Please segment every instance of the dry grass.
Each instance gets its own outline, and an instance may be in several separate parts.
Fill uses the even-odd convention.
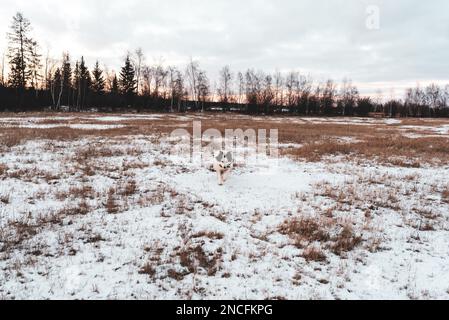
[[[8,169],[8,166],[4,164],[1,164],[0,162],[0,177],[4,177],[7,173]]]
[[[326,242],[329,240],[330,236],[327,229],[324,224],[323,220],[320,220],[312,218],[305,217],[303,218],[297,218],[286,221],[280,228],[281,233],[292,237],[297,247],[302,248],[305,244],[310,243],[315,241]]]
[[[341,231],[332,239],[333,243],[330,245],[331,251],[338,255],[340,255],[343,253],[351,251],[357,246],[362,243],[362,238],[355,233],[352,226],[348,224],[343,226]]]
[[[350,224],[346,222],[339,222],[338,219],[301,217],[302,218],[294,218],[286,220],[279,228],[280,233],[288,236],[296,247],[303,250],[302,256],[309,261],[326,261],[326,256],[322,248],[329,250],[333,253],[340,256],[347,252],[350,252],[362,243],[362,237],[358,235]],[[321,248],[316,247],[316,243],[320,244]]]
[[[137,185],[135,180],[131,180],[124,182],[120,187],[120,189],[116,192],[119,194],[128,197],[135,194],[137,191]]]
[[[217,272],[219,268],[222,257],[222,250],[220,249],[215,252],[211,254],[206,253],[201,245],[197,245],[195,246],[191,245],[184,248],[178,252],[180,263],[182,267],[186,268],[189,273],[198,273],[200,268],[204,270],[208,276],[214,276]]]
[[[368,137],[364,137],[364,141],[351,143],[340,143],[333,141],[322,141],[322,137],[314,141],[306,143],[302,148],[293,149],[291,148],[281,151],[285,155],[289,155],[299,159],[313,162],[322,160],[325,156],[344,155],[350,155],[354,158],[361,158],[403,167],[408,167],[419,168],[422,164],[439,162],[444,163],[448,163],[449,145],[449,139],[441,137],[427,137],[411,139],[397,135],[379,135]]]
[[[98,137],[98,136],[111,138],[127,135],[139,134],[139,128],[131,126],[122,128],[114,128],[105,130],[91,129],[92,130],[76,129],[61,126],[63,127],[47,128],[0,128],[0,145],[9,148],[19,145],[31,140],[69,141],[79,140],[88,137]]]
[[[120,207],[116,199],[116,190],[112,188],[109,191],[105,207],[107,212],[110,214],[116,214],[120,211]]]
[[[9,223],[6,227],[0,229],[0,252],[7,252],[20,245],[25,241],[37,234],[38,226],[34,223],[26,219]]]
[[[224,134],[225,129],[279,129],[279,139],[281,143],[293,143],[302,144],[303,148],[290,148],[282,152],[295,158],[310,161],[318,161],[327,156],[336,155],[343,155],[377,160],[397,166],[408,167],[417,167],[425,163],[438,161],[444,163],[448,162],[449,143],[446,137],[424,137],[413,139],[402,136],[399,125],[387,125],[380,123],[369,125],[359,125],[348,123],[312,123],[305,121],[296,123],[289,120],[283,121],[283,116],[274,118],[266,117],[253,118],[236,115],[202,114],[202,129],[215,128]],[[168,134],[175,129],[181,127],[191,131],[192,124],[191,120],[177,118],[176,115],[163,115],[156,119],[126,119],[120,122],[127,127],[102,130],[84,130],[61,127],[45,129],[13,128],[0,128],[0,141],[2,146],[11,147],[29,140],[42,140],[72,141],[91,136],[119,139],[123,137],[135,135],[160,135]],[[129,150],[110,149],[98,145],[88,147],[80,151],[79,158],[90,159],[97,157],[110,157],[125,154],[139,154],[143,152],[137,148]],[[414,125],[435,126],[448,123],[442,120],[401,119],[403,125]],[[87,120],[78,118],[77,114],[66,114],[75,117],[69,123],[117,124],[113,122],[96,122],[94,117]],[[48,119],[43,118],[39,123],[46,123],[66,125],[68,121]],[[351,138],[353,142],[337,142],[340,137]],[[51,114],[38,113],[28,116],[51,116]],[[165,163],[156,161],[155,165],[166,165]],[[192,120],[196,116],[192,114]]]
[[[446,188],[446,189],[442,191],[441,196],[443,201],[447,203],[449,203],[449,186],[447,187]]]
[[[139,274],[144,274],[149,275],[152,279],[155,276],[156,272],[156,271],[152,263],[148,262],[146,263],[145,263],[143,267],[139,270]]]
[[[3,193],[1,194],[0,195],[0,202],[4,204],[9,204],[10,202],[10,193]]]
[[[203,232],[199,232],[193,235],[192,234],[192,238],[208,238],[214,240],[220,240],[224,238],[224,234],[218,232],[202,231]]]
[[[306,261],[325,262],[327,259],[325,254],[322,249],[318,247],[312,246],[313,247],[306,248],[303,253],[302,256]]]
[[[79,186],[74,186],[70,187],[67,191],[60,190],[56,192],[55,196],[59,201],[63,201],[67,199],[88,199],[88,198],[92,199],[95,197],[95,193],[90,185],[83,185]]]

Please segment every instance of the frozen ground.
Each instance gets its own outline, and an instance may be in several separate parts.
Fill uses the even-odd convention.
[[[23,119],[14,117],[0,119],[0,127],[46,129],[65,127],[76,129],[98,130],[98,134],[68,140],[30,139],[0,151],[0,298],[9,299],[375,299],[449,299],[449,166],[422,165],[418,168],[407,168],[333,156],[317,162],[296,161],[283,156],[276,167],[267,161],[264,165],[239,164],[224,186],[217,186],[215,174],[209,171],[207,164],[194,164],[170,155],[171,144],[157,132],[152,135],[134,134],[130,135],[102,136],[104,130],[124,129],[129,121],[156,121],[162,115],[86,116],[81,117],[69,116],[61,117],[35,116]],[[351,125],[378,124],[397,127],[398,132],[408,134],[411,128],[396,120],[295,118],[295,124],[333,122]],[[420,134],[447,136],[447,124],[438,123],[422,130]],[[281,144],[282,148],[301,148],[301,144]],[[187,121],[198,119],[189,115],[177,118]],[[351,139],[341,137],[341,141],[351,144]]]

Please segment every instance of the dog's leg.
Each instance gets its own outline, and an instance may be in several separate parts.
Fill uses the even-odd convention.
[[[218,183],[220,186],[223,185],[223,175],[221,171],[217,171]]]
[[[230,170],[226,170],[223,174],[223,180],[225,183],[228,179],[230,174]]]

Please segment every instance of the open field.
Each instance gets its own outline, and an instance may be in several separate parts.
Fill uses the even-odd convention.
[[[0,119],[0,299],[42,298],[87,299],[163,299],[167,298],[208,299],[449,299],[449,120],[273,117],[258,117],[230,114],[56,114],[33,113],[21,115],[3,114]],[[225,186],[218,186],[214,175],[205,164],[197,165],[169,155],[173,144],[166,137],[176,128],[192,131],[192,121],[202,121],[202,129],[279,129],[280,158],[275,170],[240,162]]]

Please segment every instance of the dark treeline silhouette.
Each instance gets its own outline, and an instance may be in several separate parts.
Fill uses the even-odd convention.
[[[6,63],[4,57],[1,67],[0,88],[0,111],[16,112],[45,110],[78,112],[83,111],[159,111],[176,112],[197,111],[242,112],[254,114],[280,114],[335,116],[365,116],[369,115],[397,117],[449,117],[449,85],[443,87],[433,84],[423,88],[418,87],[407,90],[404,99],[384,101],[379,94],[376,99],[360,96],[358,89],[348,78],[338,84],[331,80],[316,83],[312,78],[293,71],[287,74],[276,72],[272,74],[250,69],[244,72],[233,73],[228,65],[220,70],[218,82],[212,87],[206,73],[196,61],[191,60],[183,71],[174,66],[165,67],[160,63],[149,65],[145,63],[145,56],[141,49],[126,55],[119,73],[101,67],[98,60],[90,71],[83,57],[73,60],[69,53],[64,53],[60,62],[47,56],[44,60],[39,51],[38,43],[30,37],[31,27],[30,23],[20,12],[14,16],[8,37],[9,43]],[[9,73],[5,72],[5,64],[9,66]]]

